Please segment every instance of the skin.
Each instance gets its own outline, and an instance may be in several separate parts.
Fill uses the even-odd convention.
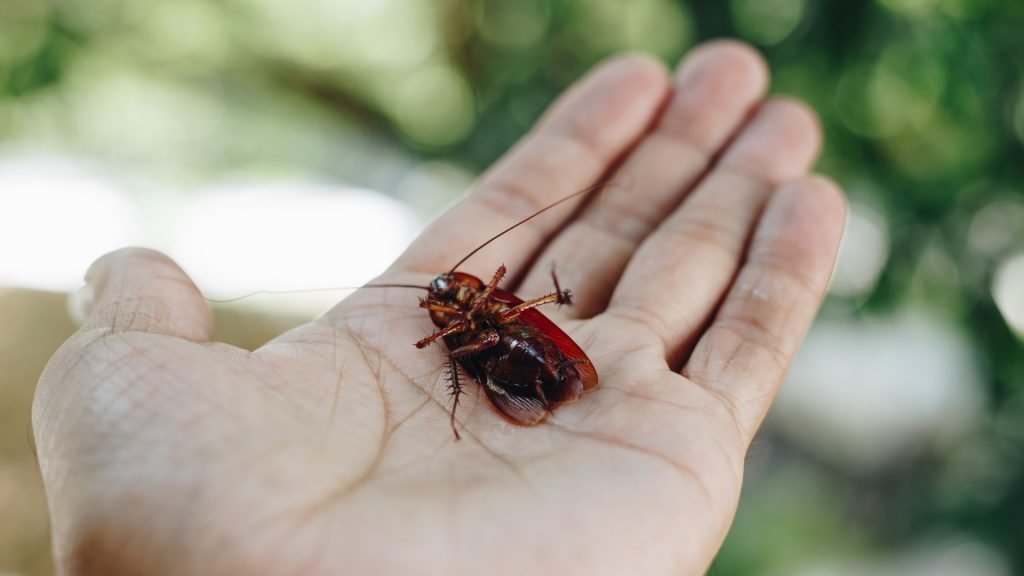
[[[108,253],[91,267],[81,295],[89,319],[52,359],[40,382],[33,410],[34,432],[51,511],[56,562],[62,574],[701,574],[710,564],[735,515],[747,450],[825,293],[844,222],[843,195],[829,180],[808,174],[821,140],[814,114],[798,101],[765,97],[767,67],[752,49],[733,42],[713,42],[692,50],[673,74],[646,57],[619,57],[603,64],[567,92],[527,136],[480,180],[474,192],[434,223],[378,281],[426,284],[486,238],[549,203],[611,176],[618,184],[578,210],[575,201],[532,220],[473,257],[461,269],[487,280],[501,262],[510,270],[503,287],[527,298],[552,291],[549,269],[556,262],[561,285],[575,290],[577,306],[541,308],[588,352],[600,375],[600,387],[531,429],[500,419],[476,385],[469,384],[457,417],[463,440],[456,442],[449,427],[442,346],[412,347],[434,328],[410,289],[361,290],[317,321],[291,331],[252,352],[210,341],[212,320],[204,299],[183,271],[162,254],[137,248]]]

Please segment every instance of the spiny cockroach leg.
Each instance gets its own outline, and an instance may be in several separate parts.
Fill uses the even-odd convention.
[[[506,267],[502,263],[497,270],[491,280],[481,293],[477,297],[467,315],[472,315],[482,307],[487,301],[507,271]]]
[[[469,324],[463,320],[449,325],[442,329],[435,332],[429,336],[417,342],[415,346],[420,349],[424,348],[436,340],[445,336],[465,331],[469,328]]]
[[[564,305],[572,305],[574,297],[572,291],[569,289],[561,289],[555,270],[554,264],[552,263],[551,272],[552,279],[555,287],[555,292],[558,296],[558,300],[556,302],[559,306]]]
[[[500,321],[504,323],[512,321],[518,318],[518,316],[527,310],[549,303],[558,303],[562,298],[562,293],[552,293],[541,297],[521,303],[505,311],[501,314]]]
[[[448,359],[449,377],[449,395],[451,399],[450,420],[450,425],[457,442],[461,437],[456,427],[455,415],[459,402],[462,391],[459,381],[458,371],[459,369],[453,357],[450,354]]]
[[[434,311],[457,316],[461,316],[465,313],[460,309],[426,301],[425,299],[420,299],[420,303],[419,306],[430,311]]]
[[[449,394],[452,399],[450,422],[457,441],[460,437],[455,425],[455,414],[462,391],[458,374],[458,366],[455,361],[458,357],[469,355],[483,351],[499,343],[500,336],[495,330],[488,330],[482,334],[481,338],[450,351],[448,356],[449,374]]]

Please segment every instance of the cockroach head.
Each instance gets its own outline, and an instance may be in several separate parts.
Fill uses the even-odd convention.
[[[439,275],[432,280],[429,285],[429,291],[431,296],[436,297],[445,295],[458,289],[458,286],[454,274],[450,272],[446,272]]]

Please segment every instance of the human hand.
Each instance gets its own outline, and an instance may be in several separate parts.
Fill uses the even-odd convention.
[[[631,185],[611,191],[576,214],[560,209],[534,219],[472,258],[462,269],[486,279],[504,262],[514,282],[505,288],[527,298],[550,291],[549,268],[556,262],[561,282],[578,295],[575,308],[542,308],[586,350],[600,374],[600,386],[535,427],[517,427],[500,418],[474,384],[469,385],[458,414],[461,442],[450,431],[441,350],[412,347],[434,328],[409,289],[360,290],[317,321],[291,331],[252,352],[210,341],[211,315],[199,291],[174,263],[151,250],[120,250],[97,261],[87,275],[88,320],[51,361],[39,384],[32,419],[50,507],[57,564],[67,574],[698,574],[709,567],[737,508],[745,453],[823,296],[841,233],[845,205],[837,188],[822,178],[804,176],[816,156],[820,136],[813,114],[798,102],[762,98],[768,76],[760,57],[737,43],[713,43],[693,50],[673,79],[656,63],[637,57],[615,59],[575,86],[507,157],[482,178],[474,194],[437,220],[378,281],[426,284],[484,239],[554,200],[603,180],[616,165]]]

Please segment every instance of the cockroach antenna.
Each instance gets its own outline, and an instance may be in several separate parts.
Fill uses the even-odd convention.
[[[425,286],[406,284],[381,283],[379,284],[367,284],[360,286],[334,287],[307,289],[281,290],[261,290],[248,293],[235,297],[227,299],[221,299],[205,298],[206,301],[213,303],[231,303],[259,295],[280,295],[297,294],[318,292],[351,291],[358,290],[364,288],[409,288],[423,290],[430,290]]]
[[[493,236],[470,252],[455,264],[449,271],[449,273],[453,272],[461,265],[472,256],[491,243],[509,232],[542,214],[560,205],[580,196],[587,195],[603,189],[608,189],[620,183],[617,179],[609,182],[600,183],[583,189],[567,196],[539,210],[510,226]]]

